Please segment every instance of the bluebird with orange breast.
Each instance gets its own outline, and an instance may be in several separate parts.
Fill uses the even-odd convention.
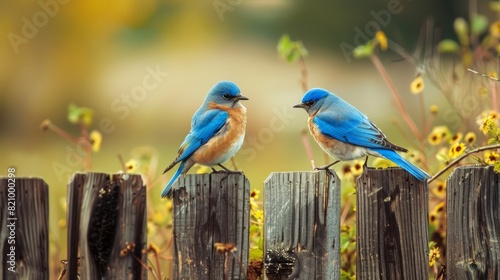
[[[167,167],[163,173],[167,172],[177,164],[180,163],[179,167],[160,195],[164,198],[173,196],[171,186],[181,174],[185,174],[195,163],[207,166],[213,166],[217,165],[224,169],[227,173],[231,171],[222,165],[222,164],[235,155],[242,145],[245,135],[247,119],[246,116],[246,109],[239,101],[249,99],[240,94],[240,90],[233,82],[227,81],[221,81],[214,86],[208,93],[203,103],[193,116],[191,124],[191,129],[178,150],[178,154],[174,161]]]
[[[424,180],[430,177],[427,173],[409,162],[399,155],[396,151],[407,152],[408,150],[398,146],[388,141],[387,137],[363,114],[353,106],[334,94],[320,88],[313,88],[306,92],[302,99],[302,103],[294,106],[294,108],[302,108],[306,110],[309,115],[308,123],[309,129],[313,137],[322,149],[328,154],[339,160],[317,169],[327,169],[334,164],[342,160],[350,160],[366,156],[376,156],[385,158],[392,161],[407,171],[419,180]]]

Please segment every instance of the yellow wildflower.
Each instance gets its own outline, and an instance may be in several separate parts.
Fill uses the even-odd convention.
[[[436,145],[440,144],[442,139],[441,134],[437,133],[435,133],[434,131],[430,133],[428,137],[428,142],[432,145],[436,146]]]
[[[435,247],[433,247],[430,252],[429,255],[429,264],[431,267],[436,263],[434,262],[440,258],[440,253],[439,248]]]
[[[382,31],[377,31],[375,37],[376,35],[376,39],[380,45],[381,50],[385,51],[386,50],[387,50],[388,45],[388,41],[386,36],[384,32]]]
[[[500,159],[500,155],[497,153],[493,151],[490,152],[488,151],[484,153],[484,159],[485,163],[490,165],[494,164]]]
[[[435,195],[438,197],[444,197],[446,193],[446,181],[439,181],[435,187],[430,190],[433,192],[434,196]]]
[[[456,143],[451,146],[449,150],[448,155],[451,159],[454,159],[458,157],[463,154],[466,148],[464,143],[460,142],[461,143]]]
[[[410,86],[410,90],[412,94],[419,94],[423,91],[424,87],[424,81],[421,75],[419,73],[416,78],[411,82]]]
[[[482,86],[478,88],[478,94],[481,98],[482,97],[488,96],[489,93],[488,89],[484,86]]]
[[[500,21],[495,21],[497,22],[492,23],[489,30],[492,37],[496,38],[500,38]]]
[[[430,108],[430,113],[433,114],[437,114],[439,109],[440,108],[436,105],[431,105]]]
[[[465,141],[469,146],[475,143],[476,139],[476,134],[473,132],[468,132],[465,136],[464,141],[465,139]]]
[[[486,135],[487,134],[494,128],[495,124],[494,120],[492,115],[487,115],[489,116],[484,117],[477,121],[478,125],[479,123],[479,128],[482,133]]]
[[[341,173],[343,178],[348,179],[352,178],[353,175],[351,169],[351,165],[349,163],[345,163],[342,167],[341,169]]]
[[[438,213],[436,214],[445,213],[443,212],[445,209],[445,202],[443,201],[439,203],[438,203],[433,210],[433,212]]]
[[[498,79],[498,75],[496,71],[492,71],[488,73],[489,78],[496,79]]]
[[[423,157],[422,156],[420,152],[416,150],[410,150],[408,153],[408,158],[410,161],[411,162],[415,164],[421,162]]]
[[[463,137],[463,134],[461,132],[457,132],[457,133],[453,135],[449,141],[449,142],[451,145],[461,141]]]
[[[137,162],[134,160],[132,159],[128,161],[125,164],[125,168],[126,168],[125,172],[127,173],[131,173],[135,171],[137,167]]]
[[[253,189],[250,194],[250,197],[254,199],[258,199],[260,194],[260,190],[257,189]]]
[[[351,173],[355,176],[359,176],[363,171],[363,166],[361,162],[361,161],[356,160],[352,166],[351,169]]]
[[[164,212],[158,211],[154,211],[151,217],[151,222],[155,223],[157,225],[161,225],[165,223],[166,221],[166,216]]]
[[[197,165],[198,169],[196,170],[196,174],[203,174],[211,172],[213,170],[210,167],[202,165]]]
[[[90,142],[92,146],[92,150],[95,152],[97,152],[101,149],[100,148],[102,141],[102,135],[99,131],[95,130],[93,130],[90,134],[89,136]]]
[[[373,161],[373,166],[377,168],[389,168],[387,167],[398,166],[391,161],[387,159],[378,157]]]
[[[437,145],[439,144],[444,140],[448,139],[450,137],[450,133],[448,127],[446,126],[435,126],[429,135],[428,138],[428,142],[432,145]]]

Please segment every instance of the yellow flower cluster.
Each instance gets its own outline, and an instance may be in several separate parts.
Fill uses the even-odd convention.
[[[447,126],[437,126],[435,127],[434,127],[430,134],[429,133],[428,140],[429,144],[430,144],[434,146],[441,144],[444,140],[445,141],[449,138],[451,134]]]
[[[436,259],[437,261],[440,257],[440,252],[439,248],[435,247],[433,247],[430,252],[429,255],[429,266],[434,266]]]

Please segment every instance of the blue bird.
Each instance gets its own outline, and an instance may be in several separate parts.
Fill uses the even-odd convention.
[[[302,108],[306,110],[309,115],[308,122],[309,129],[314,139],[325,152],[338,160],[328,165],[317,168],[320,169],[327,169],[334,164],[342,160],[350,160],[366,156],[376,156],[385,158],[392,161],[410,173],[419,180],[424,180],[430,176],[425,172],[409,162],[399,155],[396,151],[407,152],[408,150],[389,142],[385,135],[363,114],[357,109],[336,95],[320,88],[313,88],[306,92],[302,99],[302,103],[294,106],[294,108]]]
[[[246,116],[246,109],[239,101],[249,99],[240,94],[240,90],[233,82],[227,81],[221,81],[214,86],[208,93],[203,103],[193,116],[191,123],[191,129],[178,150],[178,154],[174,161],[167,167],[163,173],[167,172],[177,164],[180,163],[179,168],[165,187],[161,194],[162,198],[173,196],[171,186],[181,174],[186,174],[195,163],[207,166],[213,166],[218,165],[228,172],[231,170],[221,165],[235,155],[242,145],[245,135],[247,119]]]

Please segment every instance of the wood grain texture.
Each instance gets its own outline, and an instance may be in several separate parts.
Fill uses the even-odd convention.
[[[500,247],[499,243],[500,233],[500,175],[495,173],[492,166],[488,167],[474,166],[465,166],[454,169],[447,182],[447,273],[448,279],[500,279]]]
[[[0,178],[0,254],[1,252],[0,261],[0,279],[10,280],[19,279],[49,279],[48,254],[48,229],[49,205],[48,186],[41,178],[15,178],[15,212],[13,217],[9,215],[8,206],[8,178]],[[7,263],[8,259],[7,255],[10,251],[11,245],[15,246],[16,268],[15,274],[7,270],[10,265]],[[10,229],[6,226],[12,223],[15,223],[15,244],[9,244],[7,239],[10,234]],[[14,221],[7,218],[16,218]]]
[[[138,260],[142,260],[143,265],[147,263],[146,254],[142,253],[146,246],[146,189],[142,182],[140,175],[120,174],[111,175],[103,173],[75,173],[68,185],[68,279],[76,279],[77,272],[84,279],[146,279],[147,271]],[[80,269],[78,270],[77,260],[80,256]],[[127,244],[133,246],[128,250],[122,251],[127,248]]]
[[[249,205],[250,186],[249,182],[243,174],[213,173],[181,176],[173,186],[174,244],[175,257],[174,255],[173,275],[174,279],[246,279],[248,260],[250,203]],[[229,262],[227,265],[224,254],[217,254],[213,244],[220,242],[234,244],[237,249],[234,253],[229,255]]]
[[[428,192],[427,185],[412,176],[402,168],[392,168],[380,170],[366,168],[357,182],[357,264],[356,269],[357,279],[428,279],[429,275],[428,252]]]
[[[273,173],[265,180],[265,254],[264,258],[266,275],[267,279],[340,279],[340,181],[337,175],[332,175],[324,171],[315,171],[313,172],[293,172]]]

